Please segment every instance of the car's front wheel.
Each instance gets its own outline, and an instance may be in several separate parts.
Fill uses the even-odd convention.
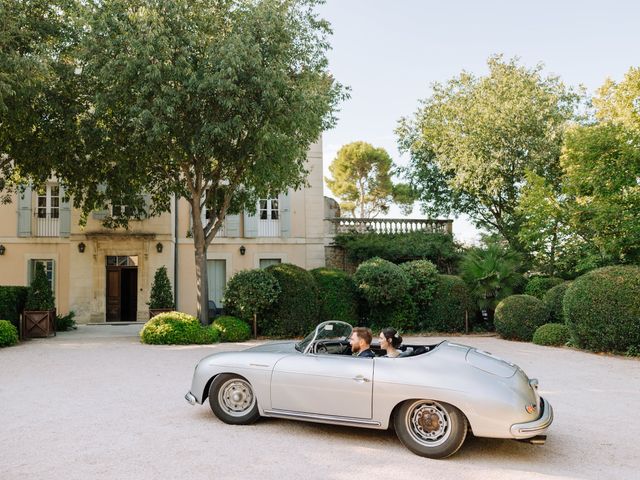
[[[411,400],[405,402],[397,409],[394,420],[394,426],[398,437],[405,446],[413,452],[418,455],[430,458],[445,458],[457,452],[465,440],[467,431],[467,419],[459,409],[447,403],[428,400]]]
[[[229,424],[250,424],[256,421],[260,417],[255,395],[251,384],[244,378],[240,376],[229,374],[220,374],[212,382],[209,391],[209,400],[210,406],[214,414],[222,421]]]

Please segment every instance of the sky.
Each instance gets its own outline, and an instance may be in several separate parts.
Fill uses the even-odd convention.
[[[332,49],[328,54],[331,71],[339,82],[351,87],[351,98],[341,104],[336,127],[323,134],[324,175],[329,177],[328,167],[342,145],[360,140],[385,148],[397,164],[405,165],[408,159],[398,153],[394,131],[400,118],[413,115],[419,105],[419,100],[429,96],[432,82],[445,82],[464,70],[480,75],[487,73],[486,60],[492,54],[503,54],[508,58],[517,56],[524,65],[532,67],[542,62],[546,74],[558,75],[569,87],[582,85],[592,94],[609,76],[618,82],[631,66],[640,66],[640,1],[542,0],[531,1],[517,0],[448,1],[416,0],[328,0],[317,11],[331,23],[334,34],[331,38]],[[478,231],[464,217],[454,219],[454,234],[458,240],[469,244],[478,240]],[[402,217],[398,209],[393,207],[387,217]],[[421,217],[419,209],[415,208],[412,217]],[[325,195],[332,195],[325,184]]]

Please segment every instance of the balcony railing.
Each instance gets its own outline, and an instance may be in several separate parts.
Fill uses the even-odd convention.
[[[432,233],[443,233],[452,234],[452,228],[453,220],[421,219],[391,219],[387,218],[379,219],[353,218],[337,217],[324,220],[332,223],[331,233],[333,234],[354,232],[359,233],[375,233],[384,234],[407,233],[421,231]]]
[[[35,232],[37,237],[58,237],[60,234],[60,219],[56,217],[55,218],[49,214],[42,216],[35,216]]]

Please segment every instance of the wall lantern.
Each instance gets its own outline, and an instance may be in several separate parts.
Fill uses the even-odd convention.
[[[242,245],[239,249],[241,255],[245,255],[246,249],[244,245]]]
[[[5,251],[6,251],[6,249],[4,245],[0,245],[0,255],[4,255]]]
[[[83,242],[80,242],[78,245],[78,250],[80,253],[84,253],[86,246]]]
[[[156,245],[156,249],[158,253],[162,253],[163,249],[163,244],[159,242]]]

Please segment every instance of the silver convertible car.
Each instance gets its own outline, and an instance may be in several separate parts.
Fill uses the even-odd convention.
[[[250,424],[262,416],[380,429],[394,428],[401,442],[417,455],[433,458],[443,458],[454,454],[462,445],[469,430],[476,436],[522,440],[543,444],[553,417],[551,405],[537,394],[538,381],[529,378],[518,366],[471,347],[445,341],[432,345],[405,345],[399,358],[360,358],[352,356],[348,340],[352,327],[344,322],[331,321],[322,323],[302,341],[271,343],[236,352],[215,353],[204,358],[196,365],[187,401],[192,404],[203,404],[207,399],[214,414],[228,424]]]

